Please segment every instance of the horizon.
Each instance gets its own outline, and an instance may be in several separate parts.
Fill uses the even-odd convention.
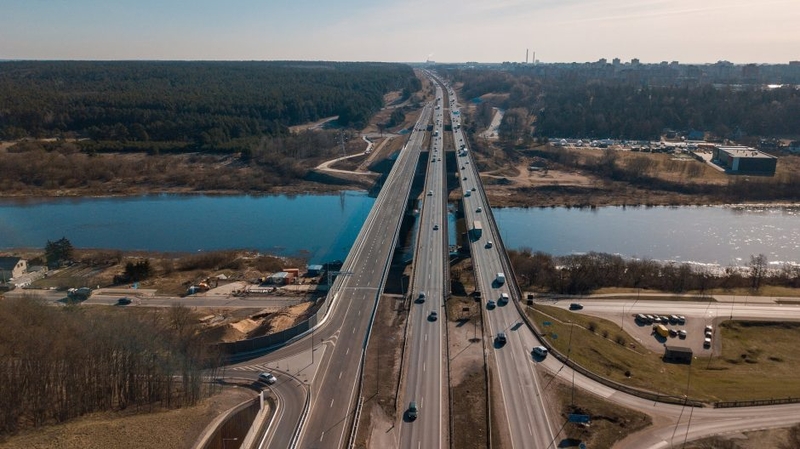
[[[695,61],[728,61],[738,64],[781,64],[800,59],[800,35],[795,29],[800,20],[800,4],[795,0],[767,0],[756,4],[743,0],[706,0],[701,6],[692,0],[647,0],[630,4],[630,0],[539,0],[506,0],[490,3],[479,0],[441,0],[433,5],[423,0],[410,0],[401,4],[377,0],[343,0],[335,5],[315,0],[296,0],[292,2],[241,0],[225,6],[211,0],[196,0],[188,7],[180,0],[117,0],[105,3],[99,0],[48,1],[44,0],[6,0],[0,22],[0,60],[248,61],[253,60],[354,61],[415,63],[431,60],[443,63],[477,62],[482,63],[524,62],[526,51],[543,63],[592,62],[608,55],[628,61],[635,57],[647,63],[676,60],[688,64],[703,64]]]

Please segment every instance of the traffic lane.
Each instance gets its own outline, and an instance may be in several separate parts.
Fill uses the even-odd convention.
[[[276,411],[261,442],[267,442],[261,447],[289,447],[294,434],[300,423],[301,416],[305,408],[308,391],[306,385],[285,373],[278,373],[278,381],[270,387],[276,397]]]

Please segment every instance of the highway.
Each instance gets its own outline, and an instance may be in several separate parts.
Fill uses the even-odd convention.
[[[423,192],[412,278],[412,306],[410,310],[406,359],[404,365],[404,391],[402,404],[406,407],[413,401],[418,405],[419,419],[409,420],[405,414],[399,415],[397,425],[400,429],[400,448],[431,448],[448,446],[448,428],[446,424],[448,415],[447,399],[449,392],[446,381],[444,340],[446,319],[443,304],[448,291],[447,285],[448,253],[446,164],[443,145],[443,106],[442,89],[437,84],[436,93],[433,133],[427,166],[426,180]],[[437,315],[436,320],[431,316],[434,311]]]
[[[347,444],[353,424],[353,416],[359,393],[358,389],[366,341],[374,312],[381,293],[393,254],[419,157],[423,134],[414,130],[405,148],[398,157],[382,189],[341,270],[347,274],[338,276],[329,297],[333,302],[326,320],[316,331],[317,337],[326,342],[327,348],[324,352],[319,365],[319,378],[313,381],[311,408],[298,445],[303,448],[340,448]],[[430,121],[431,106],[425,106],[417,125]]]
[[[507,423],[508,428],[502,430],[500,434],[508,434],[510,448],[552,448],[553,432],[540,391],[540,380],[535,370],[531,349],[540,343],[526,326],[514,326],[522,321],[513,302],[514,291],[507,284],[515,281],[509,272],[503,285],[496,282],[497,273],[505,273],[501,259],[502,246],[496,230],[488,216],[491,212],[466,140],[460,126],[454,126],[460,122],[455,93],[450,89],[450,103],[454,140],[458,149],[464,149],[457,158],[467,226],[471,230],[475,221],[480,221],[482,229],[479,236],[473,230],[470,245],[477,286],[482,296],[486,325],[492,341],[485,342],[491,349],[496,368],[490,372],[501,392],[499,397],[490,392],[491,401],[501,400],[506,415],[497,419],[496,423]],[[500,331],[506,334],[507,343],[501,346],[495,339]],[[508,302],[499,301],[503,292],[511,298]],[[489,301],[494,301],[495,307],[489,307]],[[493,413],[502,408],[493,406]]]

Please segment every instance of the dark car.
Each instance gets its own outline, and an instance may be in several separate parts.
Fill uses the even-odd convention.
[[[431,321],[435,321],[438,319],[438,315],[436,311],[431,311],[428,318]]]
[[[497,334],[496,338],[496,342],[498,346],[500,346],[505,345],[507,341],[506,336],[504,332],[501,332]]]
[[[119,298],[117,302],[118,305],[127,305],[131,304],[132,300],[130,298],[126,297],[121,297],[123,298]]]
[[[418,415],[418,409],[415,401],[411,401],[409,405],[408,409],[406,413],[407,418],[412,421],[417,419]]]
[[[570,310],[579,310],[583,309],[583,305],[579,303],[571,303],[569,307]]]
[[[417,303],[424,303],[426,299],[426,296],[424,292],[419,292],[419,295],[416,300]]]

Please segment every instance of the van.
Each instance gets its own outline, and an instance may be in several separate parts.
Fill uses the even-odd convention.
[[[496,283],[501,285],[505,283],[505,277],[504,273],[500,272],[496,274]]]
[[[504,304],[508,303],[509,299],[509,297],[508,293],[501,293],[500,297],[499,298],[499,304]]]

